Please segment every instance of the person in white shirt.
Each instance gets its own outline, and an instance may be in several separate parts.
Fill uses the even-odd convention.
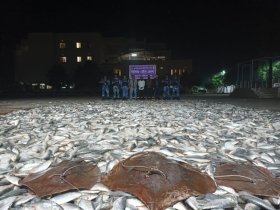
[[[141,76],[139,81],[138,79],[138,83],[139,95],[139,99],[145,100],[144,99],[144,94],[145,90],[144,92],[145,86],[145,79],[144,81],[142,76]]]

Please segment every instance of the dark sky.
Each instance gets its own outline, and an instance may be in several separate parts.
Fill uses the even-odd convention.
[[[19,0],[1,1],[1,76],[11,76],[13,71],[13,52],[16,44],[30,32],[99,32],[104,36],[115,36],[136,37],[140,39],[146,37],[148,41],[166,41],[169,49],[174,49],[173,57],[179,59],[193,59],[193,70],[199,72],[210,72],[233,68],[238,63],[246,60],[265,56],[280,55],[280,0],[171,0],[164,1],[154,0],[146,1],[132,0],[122,1],[118,0],[88,1],[73,1],[74,3],[64,0],[49,1]]]

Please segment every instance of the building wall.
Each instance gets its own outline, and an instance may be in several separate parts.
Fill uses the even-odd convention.
[[[78,65],[83,65],[87,59],[87,56],[91,56],[93,62],[99,64],[103,62],[104,58],[104,49],[102,36],[98,33],[57,33],[59,34],[54,34],[55,38],[55,64],[62,64],[65,69],[71,78],[74,75]],[[61,63],[60,58],[66,56],[66,63]],[[65,43],[65,48],[60,48],[60,43]],[[77,62],[77,56],[81,57],[81,62]],[[81,43],[81,48],[77,48],[77,43]]]
[[[47,82],[46,75],[47,71],[51,68],[54,62],[54,44],[53,33],[43,33],[39,34],[28,34],[28,39],[23,41],[21,45],[17,46],[16,55],[15,76],[17,81],[31,82],[43,83]]]
[[[87,59],[87,56],[91,56],[93,62],[97,63],[104,74],[111,75],[117,72],[121,75],[125,74],[129,75],[129,65],[144,65],[155,64],[157,67],[157,73],[161,76],[174,74],[176,69],[178,75],[180,70],[181,75],[185,71],[192,72],[192,60],[171,60],[171,51],[167,50],[165,43],[146,43],[146,40],[142,41],[138,41],[135,39],[127,39],[123,37],[115,38],[104,38],[98,33],[30,33],[27,40],[22,40],[20,45],[16,46],[15,56],[16,80],[31,83],[47,83],[49,79],[45,76],[54,64],[60,64],[64,67],[70,78],[74,75],[78,65],[83,65]],[[132,57],[131,53],[139,52],[139,56]],[[145,52],[144,56],[140,55],[144,49],[150,50]],[[61,57],[66,57],[66,62],[61,62]],[[77,42],[81,43],[81,48],[77,48]],[[81,62],[77,62],[77,56],[81,57]],[[61,42],[65,44],[65,48],[60,47]]]

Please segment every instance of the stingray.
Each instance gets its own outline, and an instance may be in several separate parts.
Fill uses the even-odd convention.
[[[131,193],[138,197],[142,202],[152,210],[162,210],[172,205],[193,195],[195,196],[216,191],[216,183],[206,174],[202,173],[197,169],[188,164],[170,160],[155,152],[142,152],[131,156],[127,159],[120,162],[113,168],[107,176],[102,177],[102,182],[112,190],[119,190]]]
[[[55,167],[49,170],[38,173],[32,173],[18,183],[21,185],[25,185],[36,193],[38,197],[42,198],[43,197],[74,189],[78,190],[81,189],[89,189],[96,183],[100,181],[100,172],[99,168],[95,165],[93,165],[82,160],[72,161],[65,160],[60,163]]]
[[[227,163],[217,167],[214,176],[217,185],[221,185],[225,186],[230,187],[238,191],[246,191],[259,196],[278,197],[280,193],[280,179],[274,176],[270,171],[265,168],[257,166],[252,165],[238,164]]]

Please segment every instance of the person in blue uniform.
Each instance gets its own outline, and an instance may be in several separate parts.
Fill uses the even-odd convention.
[[[174,74],[174,78],[172,79],[172,83],[171,83],[173,87],[172,92],[172,99],[178,99],[179,101],[179,94],[180,80],[177,76],[177,74]]]
[[[129,79],[125,77],[127,76],[125,75],[124,75],[122,80],[121,83],[122,95],[124,100],[126,100],[128,97],[128,89]]]
[[[102,84],[102,99],[105,99],[105,92],[108,100],[109,98],[109,89],[110,81],[108,80],[106,76],[104,76],[104,78],[98,83]]]
[[[112,80],[113,90],[114,96],[114,100],[117,99],[121,98],[119,96],[119,90],[120,92],[119,88],[121,83],[120,79],[119,79],[117,74],[116,74],[114,79]]]
[[[169,99],[170,97],[170,88],[171,82],[167,74],[166,77],[162,80],[163,88],[163,99]]]

